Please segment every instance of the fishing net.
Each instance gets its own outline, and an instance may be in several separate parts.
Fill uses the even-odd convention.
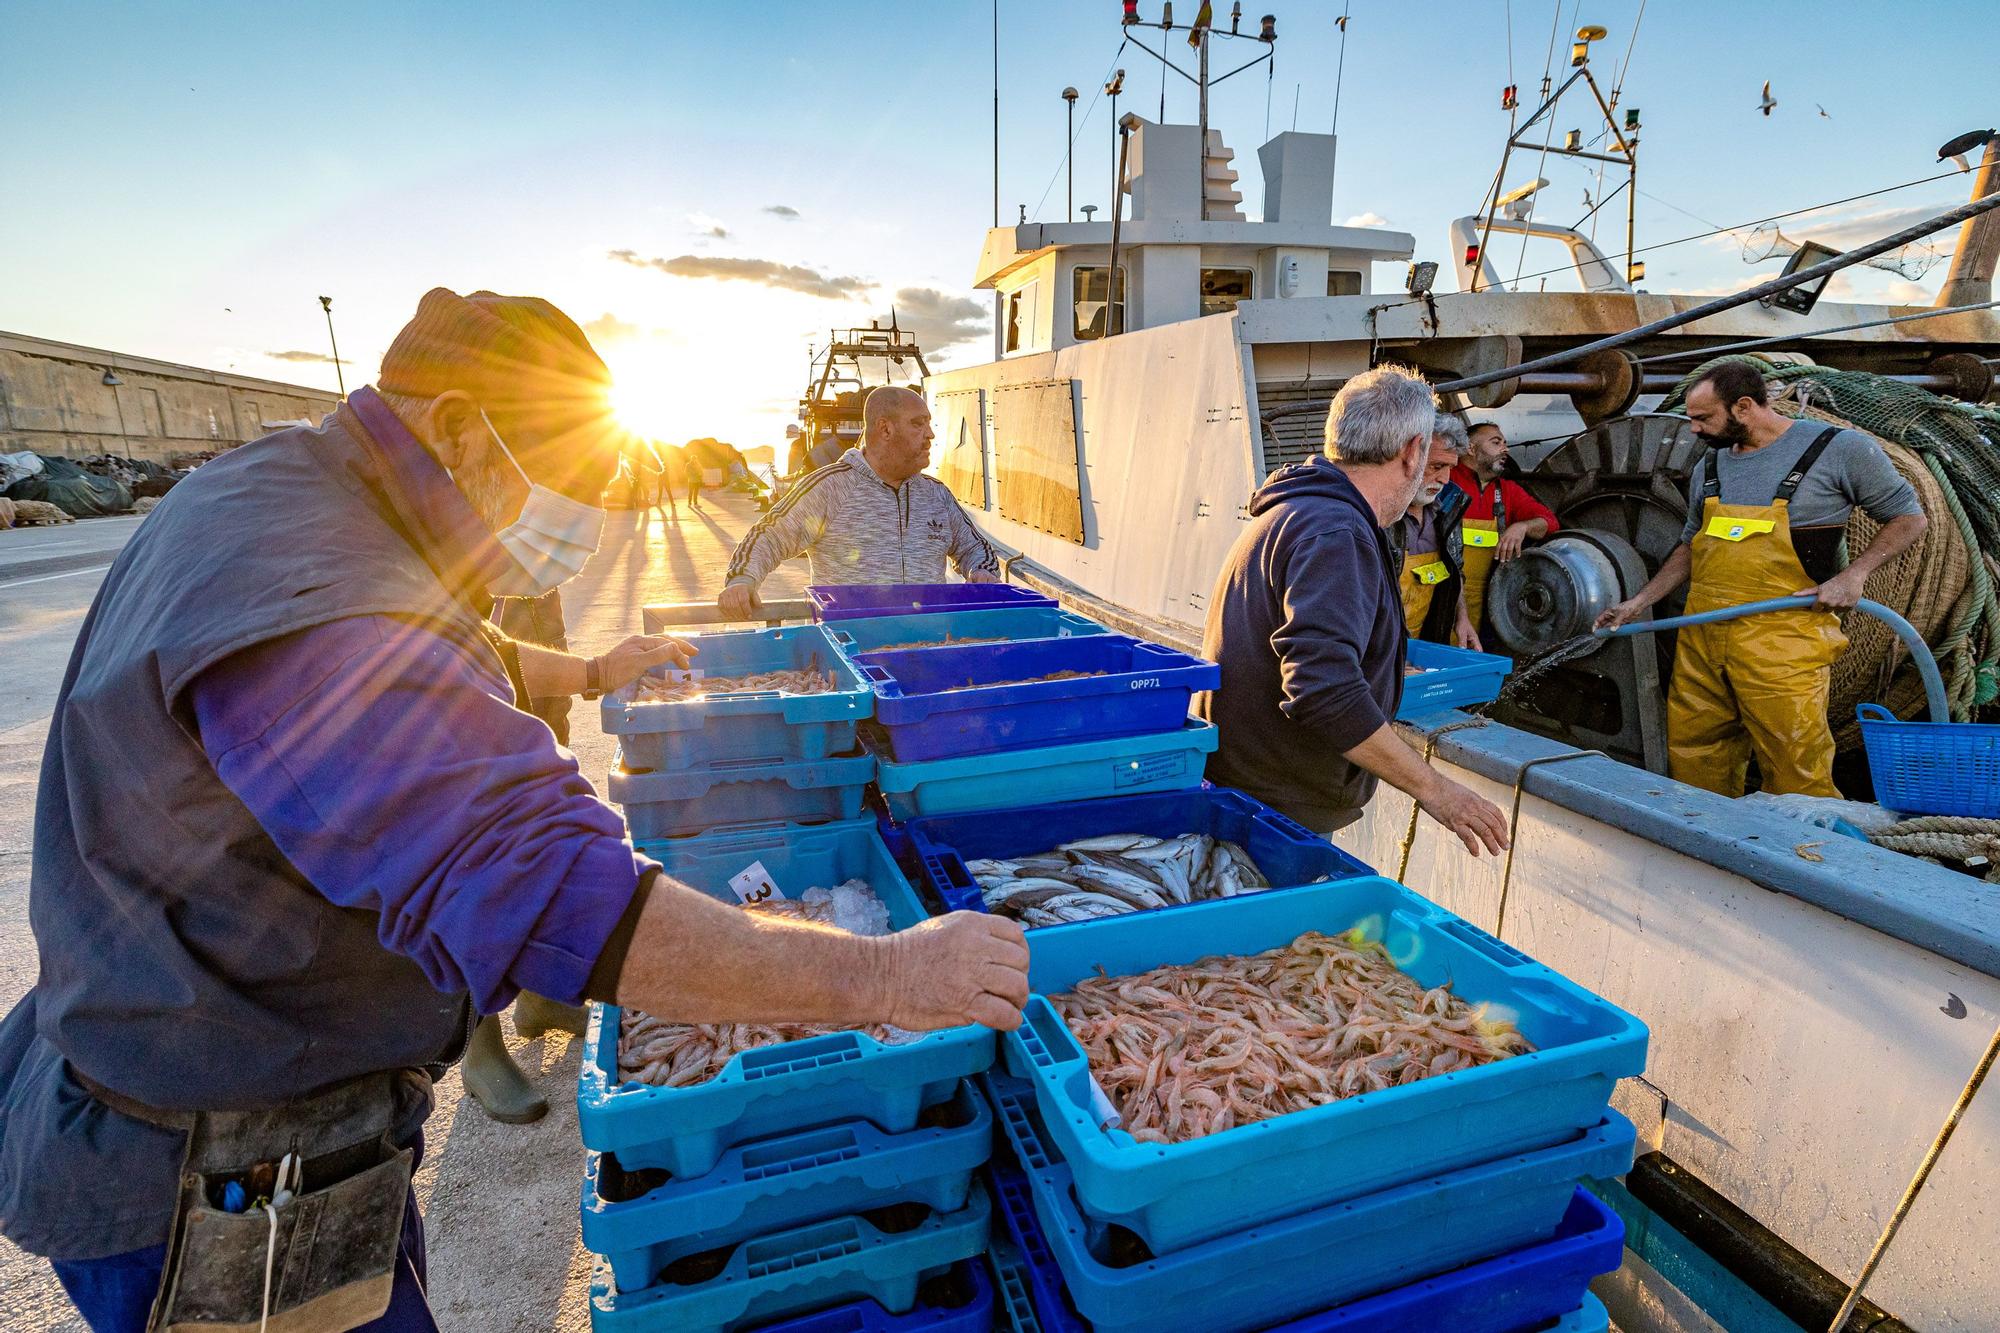
[[[1898,470],[1914,485],[1930,524],[1919,544],[1869,577],[1866,595],[1910,619],[1937,656],[1954,720],[1968,721],[2000,695],[2000,566],[1991,553],[2000,551],[2000,411],[1941,398],[1922,389],[1869,373],[1806,365],[1783,365],[1746,354],[1713,359],[1690,372],[1663,402],[1661,411],[1680,410],[1688,386],[1710,367],[1729,360],[1747,361],[1779,389],[1773,404],[1779,411],[1851,427],[1876,438]],[[1843,624],[1852,648],[1834,669],[1829,716],[1842,749],[1860,744],[1853,706],[1872,699],[1905,719],[1925,714],[1922,682],[1891,630],[1861,613],[1850,613]],[[1863,548],[1879,526],[1857,510],[1847,528],[1850,550]]]

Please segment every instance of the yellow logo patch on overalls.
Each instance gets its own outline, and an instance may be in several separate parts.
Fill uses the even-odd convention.
[[[1738,517],[1718,513],[1711,517],[1704,531],[1706,536],[1732,542],[1740,542],[1750,537],[1771,534],[1775,529],[1775,520]]]

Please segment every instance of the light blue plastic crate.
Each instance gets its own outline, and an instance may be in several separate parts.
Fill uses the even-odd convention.
[[[906,1314],[889,1314],[873,1299],[864,1299],[759,1326],[757,1333],[993,1333],[996,1315],[994,1284],[982,1257],[961,1261],[947,1273],[919,1285],[917,1304]]]
[[[914,1309],[921,1284],[986,1251],[991,1208],[985,1190],[975,1182],[964,1207],[953,1213],[932,1213],[914,1228],[891,1233],[863,1216],[853,1215],[778,1232],[739,1244],[717,1264],[686,1260],[688,1281],[667,1280],[630,1293],[616,1286],[607,1266],[600,1264],[593,1274],[590,1318],[595,1333],[731,1333],[860,1299],[872,1300],[891,1315]]]
[[[1081,1207],[1094,1218],[1127,1226],[1160,1254],[1281,1217],[1493,1159],[1562,1143],[1600,1122],[1616,1080],[1643,1072],[1648,1034],[1640,1021],[1404,887],[1382,877],[1364,877],[1035,931],[1026,1021],[1003,1044],[1007,1072],[1036,1084],[1037,1104],[1059,1156],[1073,1169]],[[1100,972],[1115,977],[1219,955],[1246,955],[1284,946],[1309,929],[1334,935],[1354,928],[1383,943],[1395,964],[1426,988],[1450,982],[1455,994],[1519,1025],[1535,1052],[1292,1113],[1173,1145],[1141,1144],[1122,1130],[1100,1130],[1085,1053],[1046,997]]]
[[[743,691],[683,701],[633,701],[638,682],[606,695],[600,705],[603,732],[619,737],[624,762],[635,770],[684,769],[719,760],[784,758],[817,759],[854,750],[856,724],[872,715],[872,694],[845,657],[835,650],[823,626],[805,625],[715,632],[689,637],[699,651],[691,665],[711,677],[737,677],[778,670],[814,667],[835,675],[840,688],[825,694],[789,695],[771,691]]]
[[[984,1098],[965,1082],[952,1100],[924,1114],[937,1123],[890,1135],[861,1120],[771,1137],[728,1149],[713,1169],[695,1177],[669,1177],[662,1171],[627,1172],[614,1156],[588,1154],[582,1190],[582,1237],[585,1248],[606,1258],[621,1291],[651,1286],[674,1260],[786,1228],[899,1203],[920,1203],[940,1213],[963,1208],[974,1172],[991,1156],[994,1117]]]
[[[1402,684],[1402,694],[1395,715],[1399,720],[1495,700],[1514,665],[1510,658],[1412,638],[1407,645],[1407,664],[1423,669],[1420,674],[1405,674]]]
[[[1239,1333],[1295,1319],[1297,1329],[1348,1328],[1335,1307],[1552,1239],[1563,1225],[1583,1175],[1622,1173],[1630,1167],[1636,1139],[1631,1123],[1612,1111],[1589,1131],[1562,1145],[1514,1155],[1264,1223],[1203,1243],[1121,1263],[1121,1245],[1077,1208],[1070,1169],[1053,1157],[1026,1083],[996,1078],[990,1085],[1012,1148],[1025,1173],[1033,1219],[1019,1217],[1019,1191],[1004,1183],[1009,1166],[996,1162],[997,1206],[1026,1254],[1036,1239],[1047,1248],[1070,1304],[1038,1304],[1043,1326],[1064,1326],[1071,1307],[1098,1333],[1146,1333],[1159,1327],[1159,1312],[1172,1310],[1176,1326],[1221,1333]],[[1354,1325],[1377,1328],[1467,1328],[1467,1324],[1361,1319]],[[1488,1322],[1481,1329],[1526,1327],[1547,1305],[1527,1302],[1520,1323]],[[1318,1167],[1327,1175],[1343,1169],[1346,1159],[1331,1156]],[[1404,1302],[1413,1313],[1423,1302],[1414,1296]],[[1570,1284],[1570,1301],[1582,1287]]]
[[[976,1024],[925,1033],[899,1044],[885,1045],[860,1032],[838,1032],[753,1050],[735,1057],[717,1078],[686,1088],[665,1088],[618,1081],[616,1055],[620,1010],[593,1005],[579,1079],[579,1125],[585,1148],[615,1154],[627,1169],[661,1168],[683,1178],[710,1171],[727,1147],[770,1135],[862,1118],[893,1134],[913,1129],[923,1108],[950,1100],[960,1079],[985,1070],[994,1062],[995,1033]],[[808,828],[764,825],[720,829],[690,839],[646,844],[641,849],[661,863],[667,874],[722,901],[735,901],[728,879],[758,861],[788,895],[859,878],[869,883],[887,907],[896,930],[919,924],[928,914],[877,832],[874,820],[864,819]]]
[[[728,759],[685,770],[630,772],[621,753],[609,777],[608,799],[621,806],[633,840],[675,837],[702,832],[719,825],[775,820],[788,823],[815,824],[861,817],[867,785],[877,774],[874,756],[864,753],[813,760],[777,759]]]
[[[1116,633],[1094,636],[859,654],[854,664],[876,690],[875,713],[898,761],[906,763],[1148,733],[1174,732],[1184,724],[1193,692],[1218,687],[1219,666],[1166,647]],[[1049,680],[1064,671],[1083,674]]]
[[[885,755],[886,742],[864,726],[861,741],[878,758],[877,786],[891,815],[900,820],[1015,807],[1026,801],[1053,803],[1197,788],[1201,785],[1207,757],[1217,748],[1218,732],[1213,725],[1191,718],[1177,731],[912,763],[897,763]]]
[[[1095,636],[1112,632],[1106,626],[1053,605],[1031,605],[847,619],[827,623],[826,628],[834,647],[851,658],[860,653],[963,645],[966,641],[1002,641]]]

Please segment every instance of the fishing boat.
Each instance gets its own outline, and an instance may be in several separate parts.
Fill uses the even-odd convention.
[[[1202,119],[1193,125],[1122,119],[1118,206],[1107,220],[1001,225],[986,233],[974,280],[998,299],[991,359],[929,375],[938,474],[1007,557],[1008,574],[1108,623],[1185,648],[1197,646],[1215,578],[1264,476],[1319,449],[1327,400],[1352,375],[1383,361],[1417,366],[1453,405],[1505,428],[1523,482],[1556,510],[1564,527],[1494,587],[1496,646],[1523,658],[1587,632],[1595,613],[1638,587],[1679,539],[1688,470],[1701,451],[1672,391],[1694,369],[1722,351],[1757,350],[1793,399],[1888,437],[1950,489],[1953,467],[1903,427],[1932,412],[2000,434],[1991,403],[2000,330],[1992,293],[2000,210],[1964,219],[1938,304],[1920,308],[1817,299],[1832,248],[1766,236],[1789,274],[1736,301],[1647,291],[1628,211],[1624,244],[1607,253],[1583,230],[1534,218],[1535,183],[1509,191],[1506,157],[1480,205],[1440,236],[1460,290],[1436,290],[1437,253],[1406,232],[1331,222],[1336,137],[1288,130],[1261,145],[1262,211],[1246,215],[1232,151],[1206,120],[1209,45],[1226,34],[1198,30]],[[1641,1157],[1626,1186],[1657,1226],[1634,1228],[1625,1268],[1601,1289],[1622,1329],[1825,1327],[1875,1253],[1852,1327],[1966,1330],[2000,1328],[2000,1256],[1990,1244],[2000,1190],[2000,1087],[1968,1084],[2000,1021],[2000,892],[1992,883],[1665,777],[1662,708],[1671,644],[1640,639],[1612,642],[1554,670],[1490,717],[1449,712],[1416,719],[1410,737],[1444,772],[1496,802],[1513,820],[1513,853],[1479,860],[1387,787],[1337,841],[1364,860],[1644,1019],[1652,1031],[1651,1068],[1622,1085],[1617,1105],[1640,1125]],[[1908,606],[1922,593],[1938,604],[1924,628],[1944,655],[1961,713],[1991,696],[1990,569],[1976,522],[1933,511],[1937,547],[1883,571]],[[1590,27],[1577,33],[1571,72],[1508,137],[1511,155],[1567,95],[1596,101],[1596,148],[1571,135],[1567,149],[1635,182],[1641,124],[1592,75]],[[1504,237],[1554,242],[1567,257],[1563,292],[1503,279],[1493,251]],[[1885,635],[1851,694],[1914,715],[1923,696]],[[2000,139],[1985,131],[1944,147],[1973,160],[1973,205],[2000,191]],[[1929,242],[1912,234],[1863,257],[1903,266]],[[1957,1106],[1956,1133],[1918,1187],[1919,1167]],[[1376,288],[1382,263],[1410,264],[1402,289]],[[1957,495],[1989,516],[2000,497]]]
[[[798,405],[798,424],[787,429],[799,467],[788,468],[788,474],[825,465],[862,440],[863,403],[872,378],[877,384],[892,383],[897,370],[920,381],[930,373],[914,334],[900,328],[892,311],[890,328],[884,330],[877,319],[867,328],[832,329],[824,346],[809,354],[808,386]]]

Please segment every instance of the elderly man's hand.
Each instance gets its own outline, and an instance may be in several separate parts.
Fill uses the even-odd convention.
[[[728,620],[748,620],[754,618],[761,603],[755,584],[746,582],[728,584],[718,598],[718,608]]]
[[[662,666],[687,668],[699,648],[673,637],[640,635],[627,638],[599,658],[599,670],[602,687],[606,692],[620,688],[652,669]]]
[[[1026,970],[1029,956],[1022,927],[1017,922],[988,914],[962,911],[931,919],[887,938],[888,964],[883,975],[887,1022],[908,1030],[926,1030],[976,1023],[1004,1031],[1018,1028],[1029,991]]]

